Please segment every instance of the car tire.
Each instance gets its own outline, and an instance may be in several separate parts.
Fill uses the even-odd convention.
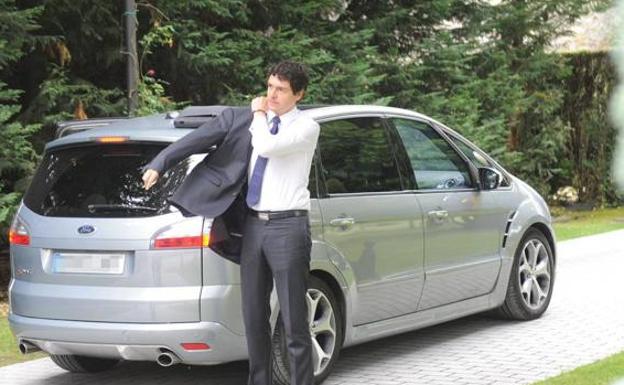
[[[119,363],[119,360],[73,355],[50,355],[51,360],[58,366],[70,372],[77,373],[93,373],[105,371],[111,369]]]
[[[519,243],[515,253],[511,273],[509,278],[507,291],[504,303],[497,309],[496,314],[504,318],[518,320],[531,320],[540,317],[548,307],[552,296],[555,275],[554,266],[554,257],[549,242],[541,231],[534,228],[530,228]]]
[[[339,305],[330,287],[322,280],[314,276],[310,276],[308,292],[306,298],[308,305],[309,313],[311,313],[310,309],[314,309],[314,314],[309,314],[312,338],[312,349],[314,372],[314,384],[320,384],[327,378],[338,358],[343,338],[343,319]],[[290,374],[288,354],[285,331],[280,314],[278,318],[272,340],[273,368],[273,375],[274,383],[280,385],[290,385]]]

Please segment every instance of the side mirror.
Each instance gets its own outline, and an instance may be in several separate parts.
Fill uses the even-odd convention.
[[[502,179],[501,173],[497,170],[493,168],[489,167],[483,167],[479,169],[479,184],[481,190],[491,190],[495,189],[499,187]]]

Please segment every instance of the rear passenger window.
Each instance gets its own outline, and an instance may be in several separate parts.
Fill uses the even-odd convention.
[[[431,189],[440,190],[472,188],[473,184],[470,175],[468,166],[451,145],[430,126],[426,123],[414,120],[396,118],[392,120],[402,140],[411,163],[418,189]]]
[[[380,118],[367,117],[363,118],[342,119],[321,124],[319,143],[322,170],[328,193],[332,194],[341,193],[396,191],[401,191],[401,181],[387,133]]]

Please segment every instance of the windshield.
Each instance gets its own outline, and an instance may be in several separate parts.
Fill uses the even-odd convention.
[[[159,215],[173,211],[167,201],[184,179],[189,168],[189,159],[181,162],[161,176],[157,184],[148,191],[143,190],[142,168],[164,148],[167,144],[153,144],[129,143],[128,144],[86,145],[49,151],[45,155],[24,198],[24,205],[40,215],[56,217],[137,217]]]

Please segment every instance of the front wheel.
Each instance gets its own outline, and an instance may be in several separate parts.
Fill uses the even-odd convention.
[[[315,383],[319,384],[325,380],[330,373],[338,357],[342,341],[342,326],[343,320],[339,306],[332,291],[327,284],[317,277],[310,276],[310,282],[306,297],[308,308],[308,316],[312,341],[312,353]],[[285,385],[290,384],[290,377],[289,362],[285,330],[280,316],[279,315],[272,340],[273,368],[273,377],[276,384]]]
[[[551,299],[554,282],[554,257],[549,244],[543,233],[531,227],[524,235],[516,251],[508,285],[505,301],[498,310],[499,314],[507,318],[519,320],[529,320],[538,318],[543,314],[549,305]]]
[[[77,373],[95,373],[111,369],[118,364],[119,360],[73,355],[50,355],[51,360],[58,366],[70,372]]]

